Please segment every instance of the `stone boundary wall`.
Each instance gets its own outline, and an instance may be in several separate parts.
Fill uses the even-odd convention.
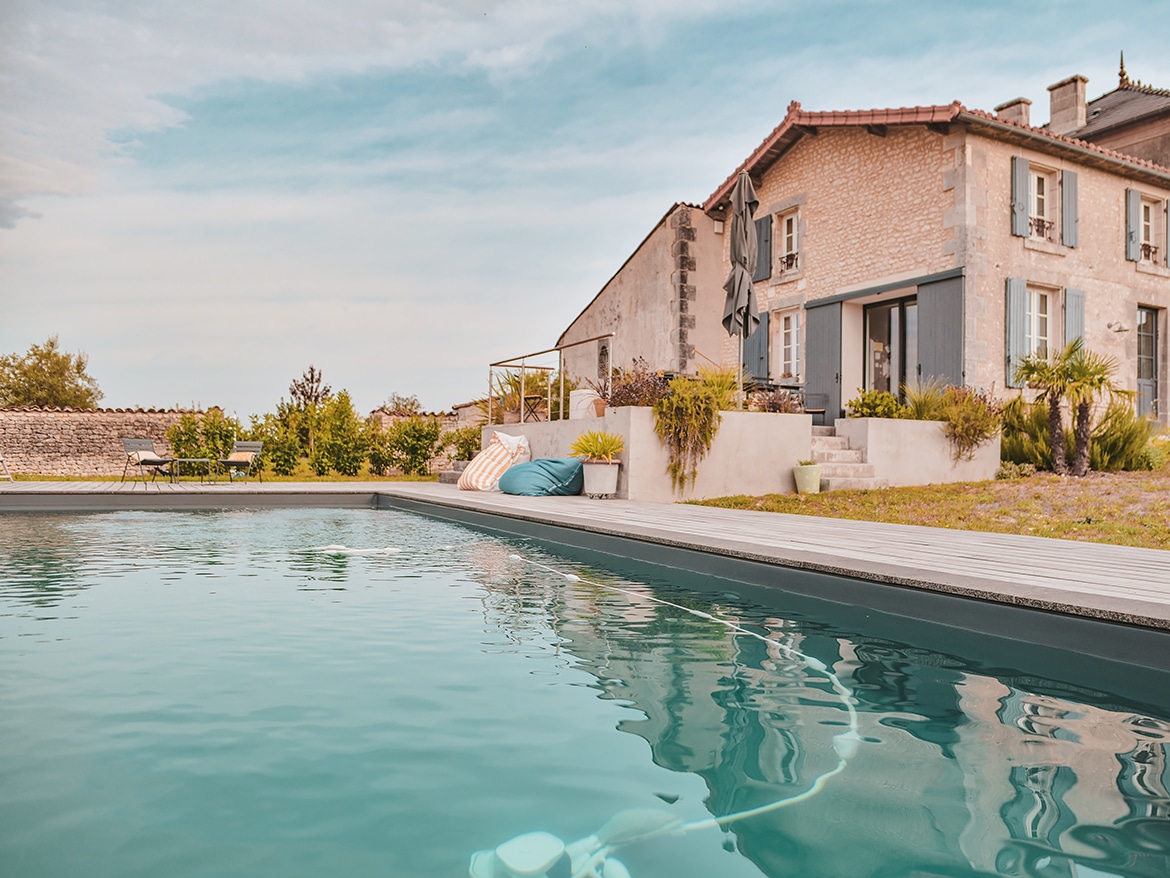
[[[125,438],[153,439],[159,453],[169,453],[165,430],[190,411],[176,410],[109,409],[81,410],[62,408],[21,407],[17,408],[0,408],[0,450],[11,473],[59,476],[122,476],[126,460],[121,440]]]

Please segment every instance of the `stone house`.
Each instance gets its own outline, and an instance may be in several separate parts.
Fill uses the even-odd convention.
[[[702,205],[717,233],[728,218],[729,196],[740,168],[751,174],[759,200],[756,223],[761,256],[755,277],[762,323],[745,345],[745,365],[757,378],[791,382],[824,399],[830,421],[861,388],[897,391],[904,382],[935,377],[1005,395],[1020,359],[1031,351],[1055,350],[1080,335],[1089,349],[1117,359],[1119,384],[1136,392],[1139,411],[1166,420],[1170,226],[1170,92],[1130,82],[1123,67],[1118,89],[1087,103],[1085,77],[1074,76],[1050,87],[1051,119],[1045,127],[1031,125],[1027,99],[1012,100],[989,112],[954,104],[856,111],[809,112],[793,101],[783,121]],[[712,295],[697,292],[698,323],[720,328],[722,283],[730,264],[725,240],[719,270],[711,272]],[[735,362],[737,343],[724,335],[719,340],[722,362]]]
[[[693,374],[699,364],[717,364],[721,358],[723,330],[717,316],[712,320],[709,315],[714,312],[721,314],[723,293],[721,224],[702,212],[697,206],[678,202],[669,209],[631,255],[556,341],[559,346],[614,333],[613,337],[563,350],[564,371],[578,379],[597,380],[607,374],[610,366],[629,368],[636,358],[642,358],[652,370]]]

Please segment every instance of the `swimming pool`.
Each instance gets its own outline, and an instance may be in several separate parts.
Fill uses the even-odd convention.
[[[901,638],[886,618],[872,630],[823,606],[700,576],[586,564],[578,554],[393,510],[242,510],[219,512],[0,516],[0,870],[13,875],[467,876],[472,856],[536,830],[575,842],[628,809],[654,809],[680,825],[701,824],[800,795],[842,762],[839,743],[855,704],[860,744],[845,766],[808,800],[719,827],[657,835],[616,852],[632,876],[1164,876],[1170,873],[1170,691],[1111,693],[1067,674],[1043,677],[1025,663],[993,663],[962,648],[928,650],[912,625]]]

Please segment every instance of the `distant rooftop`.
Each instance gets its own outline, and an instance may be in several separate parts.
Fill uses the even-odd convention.
[[[1131,80],[1126,72],[1122,56],[1117,88],[1087,103],[1086,108],[1087,121],[1085,125],[1068,134],[1074,138],[1088,140],[1117,128],[1165,114],[1170,115],[1170,89],[1161,89],[1146,85],[1138,80]]]

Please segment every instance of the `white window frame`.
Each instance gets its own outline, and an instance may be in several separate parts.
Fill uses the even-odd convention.
[[[1032,164],[1029,168],[1029,224],[1030,238],[1051,241],[1056,241],[1057,226],[1055,218],[1058,214],[1058,205],[1055,199],[1059,188],[1057,184],[1057,174],[1055,170]]]
[[[1161,227],[1165,213],[1165,201],[1141,195],[1139,203],[1139,262],[1147,264],[1163,264],[1160,256],[1165,256],[1161,252],[1165,233]]]
[[[1054,311],[1058,294],[1056,290],[1028,285],[1025,318],[1025,354],[1041,353],[1046,358],[1054,348],[1052,332]]]
[[[780,274],[791,273],[799,270],[801,266],[799,257],[800,245],[799,210],[793,209],[777,215],[778,242],[777,247],[777,258]],[[789,224],[791,224],[791,236],[789,232]]]
[[[800,381],[801,371],[800,361],[801,351],[801,313],[799,309],[778,313],[779,334],[780,366],[778,377],[782,379],[790,379],[795,382]]]

